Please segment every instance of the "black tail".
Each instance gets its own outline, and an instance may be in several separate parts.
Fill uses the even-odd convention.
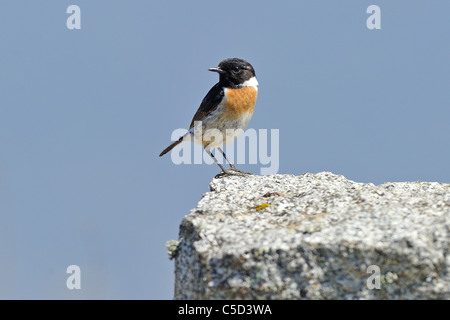
[[[179,140],[174,142],[165,149],[159,154],[159,158],[160,157],[167,153],[180,143],[183,141],[183,137],[179,137],[181,138]]]

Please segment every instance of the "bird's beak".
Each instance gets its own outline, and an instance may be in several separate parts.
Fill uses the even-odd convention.
[[[219,74],[224,73],[224,70],[221,69],[217,67],[218,68],[210,68],[208,69],[209,71],[218,72]]]

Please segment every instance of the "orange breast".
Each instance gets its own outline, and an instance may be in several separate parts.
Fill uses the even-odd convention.
[[[251,86],[235,89],[226,88],[226,113],[228,117],[236,119],[240,118],[243,113],[253,113],[257,96],[257,88]]]

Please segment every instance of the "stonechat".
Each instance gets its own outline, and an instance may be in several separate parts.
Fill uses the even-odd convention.
[[[203,145],[204,149],[221,169],[224,174],[237,174],[244,173],[236,168],[227,158],[221,147],[226,144],[232,141],[245,129],[253,114],[258,91],[258,83],[254,69],[251,64],[242,59],[236,58],[229,58],[220,62],[218,67],[208,69],[219,74],[219,82],[211,88],[202,101],[191,122],[188,132],[161,152],[160,157],[167,153],[180,143],[184,141],[191,141]],[[216,148],[219,150],[225,159],[230,164],[230,169],[225,169],[217,160],[211,151]]]

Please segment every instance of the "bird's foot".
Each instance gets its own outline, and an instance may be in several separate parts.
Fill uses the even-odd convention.
[[[242,171],[233,166],[227,169],[222,169],[222,172],[216,175],[215,178],[218,178],[229,175],[233,175],[242,176],[251,175],[254,173]]]

